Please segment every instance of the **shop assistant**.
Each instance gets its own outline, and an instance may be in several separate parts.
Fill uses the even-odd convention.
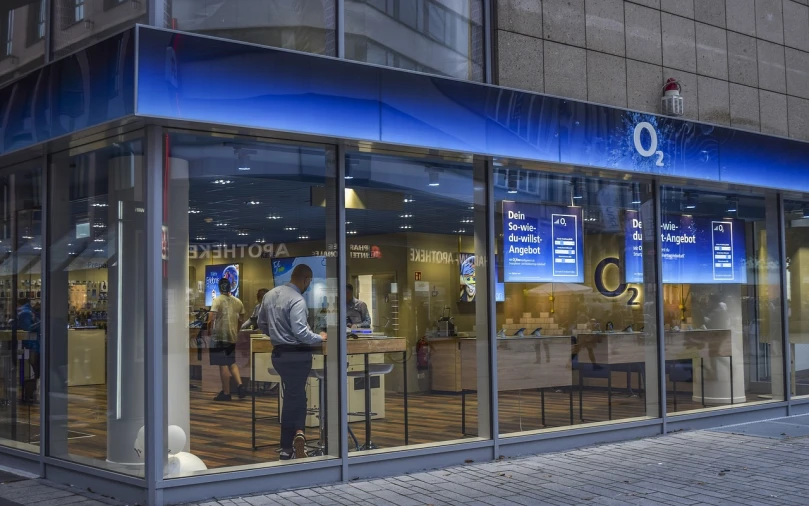
[[[358,299],[354,298],[354,287],[350,284],[346,284],[346,291],[347,308],[346,317],[348,327],[356,326],[360,328],[371,328],[371,318],[366,303]]]

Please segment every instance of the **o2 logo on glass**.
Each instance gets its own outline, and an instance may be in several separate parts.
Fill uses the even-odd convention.
[[[657,159],[655,163],[656,166],[660,167],[664,166],[663,160],[664,158],[664,154],[662,150],[658,150],[658,137],[655,128],[648,122],[640,122],[635,127],[633,137],[635,150],[642,156],[648,158],[653,156],[657,156]],[[647,132],[650,138],[649,147],[644,146],[641,136],[643,131]]]

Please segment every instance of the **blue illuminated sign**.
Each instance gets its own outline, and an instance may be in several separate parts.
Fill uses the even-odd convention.
[[[806,143],[676,119],[445,78],[209,38],[139,26],[137,101],[137,115],[307,134],[538,161],[567,164],[804,191],[809,191],[809,147]]]
[[[717,219],[687,215],[663,215],[660,232],[663,273],[663,284],[743,284],[747,282],[745,237],[743,221],[729,218]],[[625,217],[625,278],[628,283],[643,283],[642,246],[643,239],[637,212],[628,210]]]
[[[503,203],[504,259],[504,282],[559,282],[580,283],[584,282],[583,267],[583,237],[581,208],[530,204],[507,201]]]

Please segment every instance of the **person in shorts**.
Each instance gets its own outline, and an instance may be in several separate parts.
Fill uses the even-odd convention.
[[[227,279],[222,277],[219,281],[220,296],[215,298],[211,306],[209,327],[211,337],[209,353],[211,365],[219,366],[222,390],[213,400],[219,402],[231,401],[231,378],[235,379],[238,386],[238,395],[241,400],[246,396],[246,391],[242,382],[240,372],[236,363],[236,340],[245,312],[242,302],[231,294],[231,282]]]

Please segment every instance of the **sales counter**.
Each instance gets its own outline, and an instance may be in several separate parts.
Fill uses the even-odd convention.
[[[67,334],[68,342],[68,386],[104,385],[106,381],[106,330],[93,327],[69,329]]]

